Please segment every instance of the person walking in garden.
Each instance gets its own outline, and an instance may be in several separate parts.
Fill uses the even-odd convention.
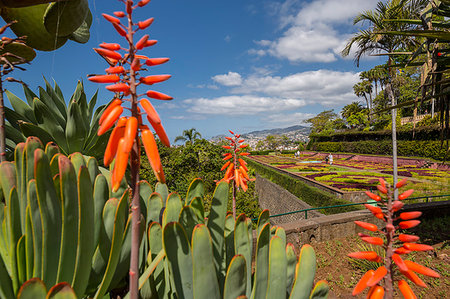
[[[330,153],[328,157],[329,164],[332,165],[333,161],[333,157],[331,153]]]

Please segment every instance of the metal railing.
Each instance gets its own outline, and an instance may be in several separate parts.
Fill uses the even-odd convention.
[[[354,203],[338,205],[329,206],[312,208],[305,209],[299,210],[283,213],[272,215],[269,216],[269,218],[273,218],[292,214],[300,213],[304,212],[305,219],[308,219],[308,211],[320,210],[325,209],[338,208],[343,207],[360,205],[367,204],[371,204],[373,205],[377,203],[374,201],[370,201],[368,202]],[[403,201],[406,201],[424,199],[426,203],[428,203],[430,198],[432,198],[450,197],[450,193],[445,195],[433,195],[418,197],[408,198]],[[257,218],[253,218],[252,221],[256,221],[259,219]]]

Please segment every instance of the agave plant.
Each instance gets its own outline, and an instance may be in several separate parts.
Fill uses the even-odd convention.
[[[93,95],[88,103],[82,82],[78,82],[76,89],[70,99],[67,107],[64,97],[61,90],[56,83],[53,88],[45,78],[45,89],[39,86],[39,97],[25,85],[22,85],[27,102],[25,102],[9,91],[5,91],[13,109],[5,107],[5,117],[7,121],[5,128],[7,140],[6,145],[10,153],[12,152],[18,143],[25,141],[27,136],[36,136],[45,144],[49,142],[55,142],[58,146],[61,153],[68,155],[72,153],[79,152],[85,155],[94,157],[98,160],[102,159],[109,135],[109,133],[99,136],[97,135],[98,123],[100,115],[105,106],[100,106],[94,111],[97,99],[97,92]]]
[[[89,30],[92,22],[92,15],[88,6],[88,0],[66,0],[62,1],[50,0],[1,0],[0,5],[1,10],[0,13],[1,17],[7,22],[18,21],[10,27],[17,36],[27,36],[27,45],[35,49],[43,51],[52,51],[64,45],[69,39],[79,43],[85,43],[90,39],[90,34]]]
[[[130,257],[129,242],[131,237],[130,220],[127,201],[129,192],[124,192],[127,186],[125,180],[118,193],[110,193],[110,175],[108,171],[99,167],[95,158],[91,157],[87,159],[77,152],[67,157],[58,152],[58,147],[50,142],[44,149],[42,144],[36,137],[29,137],[25,143],[20,143],[15,150],[15,159],[12,163],[7,161],[0,164],[0,224],[0,298],[12,298],[20,294],[22,289],[29,293],[29,287],[45,289],[64,282],[69,284],[78,298],[88,295],[103,298],[104,294],[118,286],[127,275]],[[148,197],[151,193],[151,188],[143,187],[141,196]],[[28,287],[19,288],[25,281]]]
[[[298,260],[293,244],[287,243],[284,228],[270,226],[268,210],[264,210],[259,217],[256,234],[257,238],[255,256],[252,256],[253,236],[251,220],[241,213],[235,221],[231,213],[227,213],[228,191],[228,183],[224,181],[218,184],[214,193],[209,214],[206,219],[203,203],[204,190],[202,181],[198,178],[192,182],[184,200],[176,193],[168,193],[166,186],[158,183],[155,191],[145,203],[147,207],[147,229],[142,246],[148,248],[146,259],[146,270],[139,279],[139,286],[141,298],[220,298],[327,298],[329,287],[325,281],[320,281],[312,288],[316,269],[316,258],[313,248],[308,245],[303,245]],[[253,259],[255,263],[254,274],[251,267]]]

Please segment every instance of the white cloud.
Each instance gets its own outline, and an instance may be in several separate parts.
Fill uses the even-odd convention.
[[[226,35],[224,39],[226,43],[227,42],[230,42],[231,40],[231,36],[230,35]]]
[[[356,100],[356,96],[353,93],[353,85],[359,81],[359,73],[351,72],[344,72],[328,70],[317,70],[298,73],[283,77],[260,74],[252,75],[247,78],[242,79],[241,85],[232,88],[231,92],[235,94],[262,94],[269,97],[275,97],[296,99],[305,101],[308,104],[319,104],[329,107],[338,106],[346,104]]]
[[[303,120],[305,120],[314,117],[315,114],[298,112],[299,113],[283,113],[271,114],[265,119],[269,122],[278,125],[290,126],[291,125],[296,125],[303,122]]]
[[[278,7],[280,19],[280,25],[287,28],[280,37],[272,41],[264,40],[256,42],[263,49],[253,49],[249,50],[249,54],[254,54],[260,56],[268,54],[283,59],[287,59],[293,62],[303,61],[312,62],[331,62],[337,60],[344,45],[343,41],[347,40],[349,34],[355,32],[355,27],[351,25],[352,19],[359,13],[366,10],[372,9],[376,6],[376,1],[368,0],[316,0],[301,6],[296,15],[289,14],[293,9],[298,7],[298,2],[288,0]]]
[[[300,99],[273,97],[266,97],[250,95],[233,95],[214,98],[196,98],[188,99],[182,102],[187,106],[187,111],[193,113],[200,114],[237,115],[254,115],[263,113],[267,115],[282,111],[298,109],[306,105],[305,101]]]
[[[242,82],[241,74],[229,71],[228,74],[217,75],[211,78],[214,80],[214,81],[222,85],[227,86],[237,86],[241,84]]]

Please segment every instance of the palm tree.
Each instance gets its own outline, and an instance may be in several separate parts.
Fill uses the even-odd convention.
[[[190,143],[192,144],[196,139],[200,139],[202,137],[200,133],[194,128],[190,128],[192,129],[184,130],[181,136],[177,136],[174,140],[175,143],[179,141],[181,141],[185,143]]]
[[[369,120],[370,118],[370,114],[372,106],[372,84],[371,82],[367,80],[363,80],[363,81],[356,83],[353,87],[354,92],[356,96],[360,97],[364,97],[364,98],[366,102],[366,106],[369,111]]]
[[[352,102],[352,103],[347,105],[343,107],[341,113],[342,117],[346,119],[352,115],[353,114],[355,114],[363,110],[363,108],[360,102]]]

